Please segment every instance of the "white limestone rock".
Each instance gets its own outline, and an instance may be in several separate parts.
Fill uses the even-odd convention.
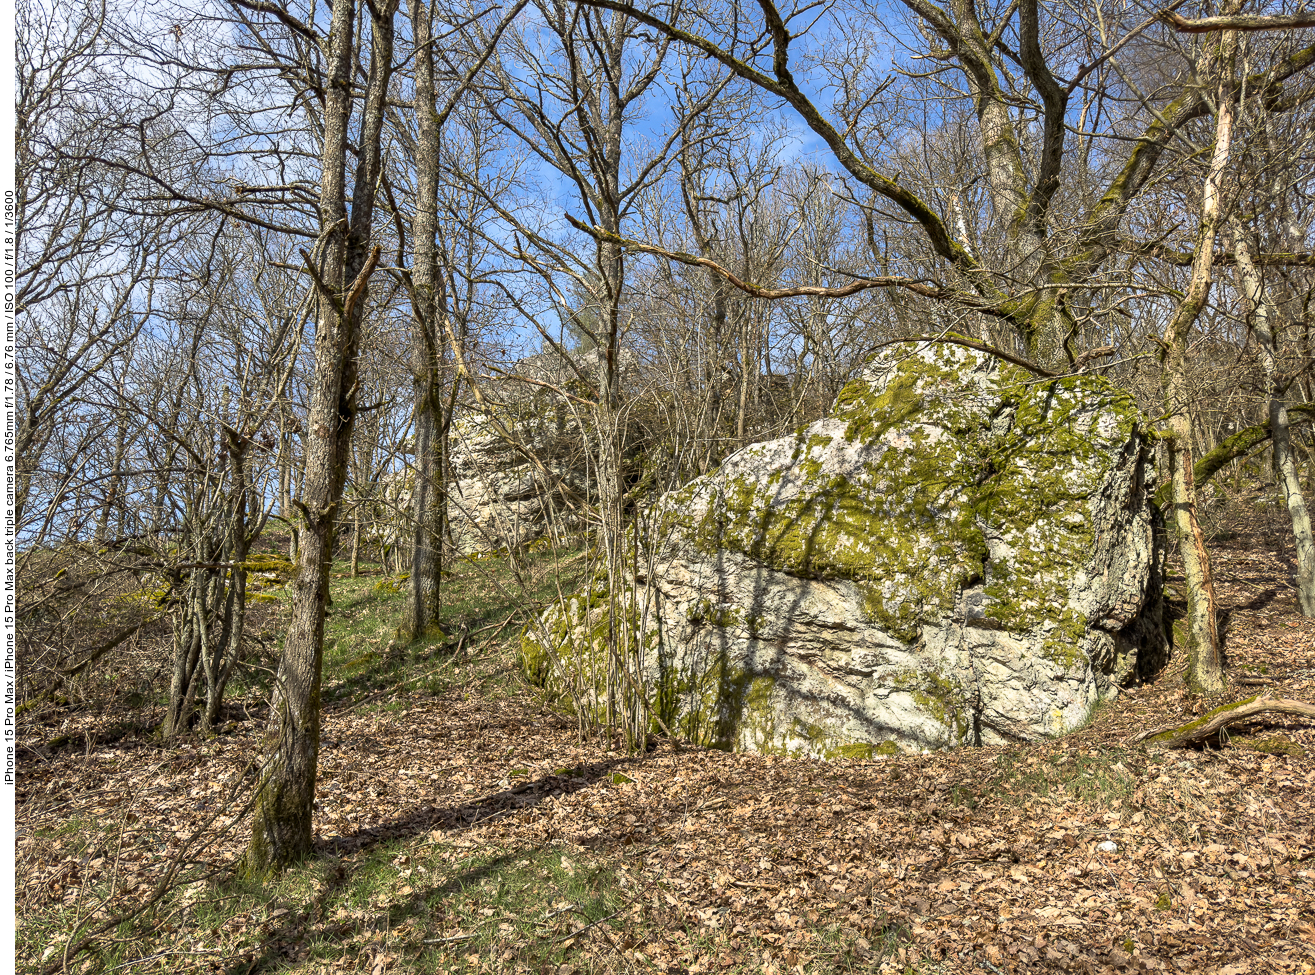
[[[641,540],[653,567],[634,578],[638,601],[633,611],[649,698],[666,726],[698,742],[730,748],[823,757],[1044,738],[1075,728],[1140,665],[1153,666],[1163,649],[1152,455],[1144,421],[1128,395],[1096,377],[1044,381],[962,345],[919,343],[890,348],[841,391],[830,416],[779,440],[751,445],[728,458],[721,468],[660,499],[653,513],[654,536]],[[526,669],[544,685],[590,707],[603,693],[582,677],[607,649],[605,605],[597,591],[550,611],[522,636]]]

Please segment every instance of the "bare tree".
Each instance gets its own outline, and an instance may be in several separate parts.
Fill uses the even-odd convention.
[[[587,398],[575,398],[588,409],[594,453],[599,543],[612,599],[624,599],[625,484],[623,470],[626,425],[624,336],[630,322],[625,312],[626,260],[618,238],[645,189],[661,175],[680,131],[677,125],[653,146],[643,148],[627,134],[627,124],[655,92],[669,44],[662,39],[646,46],[642,29],[633,18],[551,0],[535,3],[537,27],[516,32],[490,64],[499,97],[487,99],[488,111],[554,174],[602,235],[571,238],[551,221],[537,226],[501,201],[489,201],[518,239],[517,258],[541,275],[549,305],[569,307],[575,294],[590,313],[566,315],[592,348],[593,375],[579,375],[589,390]],[[630,674],[631,635],[621,621],[629,617],[618,603],[611,615],[611,659],[601,692],[604,723],[621,729],[632,742],[643,738],[648,724],[647,707]],[[545,344],[560,353],[561,342],[540,325]],[[563,360],[568,368],[581,369],[568,355]],[[576,231],[588,226],[573,220]]]
[[[1102,269],[1121,252],[1120,230],[1134,204],[1153,187],[1167,150],[1193,122],[1210,114],[1210,98],[1202,89],[1181,83],[1195,61],[1188,56],[1175,80],[1170,61],[1156,65],[1168,89],[1145,94],[1119,59],[1130,52],[1148,59],[1163,29],[1156,18],[1112,24],[1103,8],[1093,8],[1091,23],[1069,22],[1031,0],[1018,3],[936,5],[928,0],[903,0],[909,18],[903,31],[884,26],[885,12],[860,5],[844,9],[846,42],[818,61],[819,71],[837,93],[829,112],[799,81],[792,45],[820,21],[838,31],[838,22],[763,0],[754,6],[719,8],[718,14],[676,3],[642,7],[622,0],[582,0],[589,6],[623,12],[666,37],[694,48],[787,104],[830,151],[838,165],[896,218],[918,227],[922,246],[935,260],[939,279],[929,283],[912,274],[871,276],[849,287],[901,287],[978,310],[1008,324],[1027,355],[1042,366],[1079,363],[1084,310],[1072,300],[1096,285]],[[973,120],[982,183],[990,210],[991,234],[1001,241],[995,253],[985,253],[960,235],[961,222],[949,197],[937,200],[912,189],[891,159],[894,123],[887,102],[902,89],[874,73],[873,58],[883,34],[923,39],[911,53],[929,64],[927,72],[905,72],[910,97],[936,96],[945,115],[962,106]],[[1070,120],[1075,98],[1106,125],[1102,185],[1082,199],[1066,197],[1064,175],[1093,158],[1081,132],[1074,153]],[[1306,93],[1279,100],[1280,86],[1313,66],[1315,54],[1306,48],[1284,54],[1237,82],[1247,97],[1289,107],[1305,102]],[[1107,118],[1113,108],[1129,103],[1134,110],[1115,124]]]
[[[166,739],[186,732],[196,716],[204,733],[217,727],[226,687],[243,656],[251,546],[264,527],[278,494],[270,490],[274,467],[274,432],[299,350],[304,309],[291,275],[275,266],[255,240],[243,240],[240,232],[226,234],[218,256],[211,249],[212,272],[197,293],[180,295],[175,311],[179,337],[190,336],[185,411],[180,400],[164,399],[171,414],[154,436],[174,440],[177,455],[186,458],[170,480],[178,515],[158,553],[169,581],[168,601],[173,605],[173,663],[169,701],[160,731]]]
[[[1193,466],[1193,436],[1187,363],[1189,336],[1208,299],[1213,276],[1215,241],[1226,215],[1225,195],[1236,110],[1233,88],[1236,57],[1236,35],[1226,31],[1216,44],[1208,44],[1202,54],[1200,77],[1211,86],[1216,113],[1213,151],[1201,191],[1199,226],[1188,286],[1169,322],[1161,345],[1166,405],[1172,436],[1169,442],[1169,460],[1172,485],[1171,509],[1177,544],[1187,583],[1187,614],[1186,627],[1189,686],[1195,691],[1213,694],[1223,690],[1224,680],[1213,584],[1209,558],[1197,516],[1197,500]]]
[[[412,268],[404,279],[409,287],[413,316],[411,368],[415,407],[415,485],[411,495],[414,519],[409,599],[399,634],[416,639],[438,625],[441,601],[442,553],[447,505],[444,477],[448,428],[459,382],[445,361],[449,340],[463,346],[478,273],[475,228],[483,211],[478,194],[464,193],[459,201],[439,199],[445,170],[443,127],[496,48],[499,38],[529,1],[515,3],[469,55],[470,63],[462,66],[463,59],[436,49],[434,9],[419,0],[411,0],[409,9],[414,45],[414,137],[409,139],[415,172],[415,201],[412,219]],[[458,168],[477,174],[482,173],[483,138],[473,131],[469,146],[474,152]],[[445,221],[442,213],[454,207],[464,211]],[[439,83],[449,81],[440,98]]]
[[[280,666],[271,719],[271,746],[252,825],[252,838],[242,867],[248,876],[260,876],[304,858],[312,848],[311,818],[318,762],[324,619],[335,532],[357,407],[357,352],[363,296],[381,252],[373,242],[374,213],[381,172],[381,142],[389,83],[393,68],[393,20],[398,0],[370,6],[367,28],[358,29],[355,0],[334,0],[329,27],[323,36],[324,64],[313,85],[322,95],[318,239],[314,251],[304,256],[316,293],[315,366],[310,377],[302,495],[294,502],[302,517],[297,574],[292,584],[291,618]],[[353,136],[353,86],[359,48],[369,47],[367,78],[360,117]],[[348,194],[349,141],[357,145]],[[304,84],[296,84],[299,98],[311,95]]]
[[[1304,615],[1315,618],[1315,533],[1300,477],[1289,402],[1300,375],[1313,367],[1296,352],[1313,283],[1309,271],[1274,257],[1282,254],[1294,261],[1303,249],[1310,220],[1302,220],[1303,170],[1310,157],[1312,142],[1309,114],[1277,116],[1256,105],[1245,121],[1255,136],[1246,141],[1242,156],[1240,193],[1252,218],[1245,220],[1237,207],[1228,217],[1237,285],[1259,356],[1274,473],[1290,517],[1296,549],[1298,603]],[[1251,58],[1255,49],[1271,46],[1243,41],[1241,57]],[[1268,255],[1268,266],[1258,264],[1259,255]]]
[[[106,6],[93,0],[23,0],[16,7],[17,54],[15,160],[15,308],[18,335],[15,520],[21,535],[30,530],[27,506],[45,449],[80,394],[100,382],[114,362],[126,353],[150,312],[151,285],[159,274],[175,228],[149,214],[120,213],[119,201],[132,187],[128,175],[84,158],[109,138],[127,153],[135,151],[115,135],[124,122],[124,111],[101,67],[110,45]]]

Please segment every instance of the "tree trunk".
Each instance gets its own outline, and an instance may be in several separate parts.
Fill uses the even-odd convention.
[[[174,570],[173,587],[178,599],[174,627],[174,665],[168,706],[161,727],[161,736],[167,740],[184,734],[190,727],[208,648],[213,570],[197,567],[184,574],[182,570]],[[212,480],[213,472],[204,472],[200,480],[192,484],[187,508],[182,523],[184,532],[179,552],[180,561],[189,561],[200,566],[218,561],[223,556],[213,538],[213,501],[215,490]]]
[[[418,135],[416,143],[416,206],[413,224],[412,308],[413,312],[411,365],[416,421],[414,480],[412,503],[414,520],[408,600],[398,634],[402,639],[419,640],[439,624],[443,517],[445,504],[441,483],[442,391],[440,379],[441,340],[437,327],[437,203],[439,172],[440,130],[435,111],[435,89],[431,15],[427,5],[419,0],[409,0],[412,30],[416,46],[415,101]]]
[[[292,501],[293,494],[292,457],[293,452],[292,441],[293,432],[281,414],[279,428],[278,478],[280,513],[289,532],[287,557],[290,562],[296,563],[298,559],[298,528]]]
[[[1242,466],[1249,454],[1267,444],[1272,435],[1272,420],[1268,415],[1264,422],[1243,429],[1225,439],[1206,455],[1197,460],[1194,466],[1194,482],[1198,489],[1214,477],[1225,465],[1235,462],[1235,489],[1240,490],[1242,482]],[[1289,433],[1300,426],[1315,423],[1315,404],[1299,404],[1285,409]],[[1163,507],[1170,499],[1170,487],[1166,486],[1157,491],[1154,500],[1157,505]]]
[[[1222,692],[1224,685],[1212,576],[1209,558],[1196,512],[1196,494],[1192,471],[1192,451],[1190,445],[1190,417],[1181,412],[1174,415],[1170,424],[1173,436],[1169,444],[1169,461],[1171,468],[1171,525],[1184,571],[1187,593],[1187,617],[1183,635],[1187,642],[1188,662],[1187,681],[1190,689],[1197,693],[1212,694]],[[1167,366],[1170,400],[1176,399],[1184,394],[1183,369],[1181,362]]]
[[[175,626],[175,639],[174,666],[170,690],[170,699],[160,731],[162,737],[166,740],[176,737],[186,731],[188,717],[185,706],[189,690],[194,679],[200,652],[200,636],[197,630],[200,621],[192,613],[182,613]]]
[[[1303,492],[1290,433],[1290,418],[1285,399],[1288,390],[1278,367],[1279,344],[1276,329],[1278,311],[1266,290],[1261,276],[1251,257],[1249,239],[1239,220],[1233,218],[1232,225],[1238,278],[1247,299],[1265,378],[1274,475],[1283,491],[1292,526],[1296,549],[1298,601],[1303,616],[1315,617],[1315,535]]]
[[[361,529],[360,504],[359,498],[353,510],[353,538],[352,542],[350,576],[354,579],[358,577],[359,561],[359,548]]]
[[[115,435],[115,446],[108,485],[95,531],[96,540],[103,543],[109,536],[109,525],[117,507],[119,515],[120,533],[122,535],[123,505],[119,496],[123,489],[123,467],[126,455],[128,426],[128,412],[120,405]],[[123,396],[123,383],[119,383],[119,396]]]
[[[441,387],[426,378],[416,382],[416,428],[415,483],[412,497],[414,521],[408,599],[398,636],[404,639],[417,640],[432,632],[439,625],[444,501],[441,480],[442,455]]]
[[[1222,215],[1222,191],[1229,161],[1235,105],[1231,82],[1236,38],[1234,32],[1225,32],[1216,47],[1206,53],[1202,78],[1214,78],[1217,112],[1214,150],[1203,185],[1199,230],[1187,289],[1170,322],[1162,344],[1163,385],[1172,438],[1169,444],[1171,475],[1171,525],[1184,569],[1187,591],[1187,617],[1184,635],[1188,654],[1187,685],[1194,693],[1215,694],[1225,689],[1210,561],[1197,518],[1197,502],[1193,471],[1193,426],[1187,361],[1189,336],[1210,294],[1215,242]]]
[[[356,409],[359,320],[365,287],[378,261],[379,248],[370,249],[374,196],[379,177],[383,115],[392,61],[392,21],[396,0],[371,7],[371,55],[360,130],[350,218],[346,203],[346,170],[351,114],[356,10],[354,0],[334,0],[326,48],[320,212],[323,245],[316,262],[318,300],[313,371],[304,445],[305,471],[299,510],[304,521],[296,575],[292,585],[291,618],[272,703],[266,765],[253,815],[252,834],[242,867],[243,875],[257,879],[305,858],[312,850],[312,813],[318,761],[324,624],[336,519],[345,481]]]
[[[219,601],[218,594],[223,593],[224,611],[223,623],[212,660],[207,661],[207,693],[206,706],[201,717],[201,731],[208,734],[217,726],[227,685],[240,656],[244,635],[248,572],[246,565],[250,545],[247,473],[247,452],[249,444],[237,431],[227,430],[233,484],[228,499],[227,525],[228,529],[223,561],[231,564],[233,568],[218,570],[215,605]],[[227,579],[227,593],[223,582]]]

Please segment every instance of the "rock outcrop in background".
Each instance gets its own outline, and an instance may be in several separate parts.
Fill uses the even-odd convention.
[[[1042,738],[1075,728],[1139,669],[1157,664],[1163,649],[1152,451],[1143,420],[1128,395],[1095,376],[1042,381],[1020,369],[959,345],[919,343],[891,347],[842,390],[830,415],[786,438],[745,447],[713,472],[660,499],[650,516],[651,537],[641,539],[636,603],[627,615],[643,649],[640,669],[651,701],[667,727],[698,742],[731,748],[821,756]],[[545,686],[578,701],[597,700],[608,626],[602,594],[583,593],[546,615],[522,637],[526,667]]]
[[[486,397],[493,406],[492,416],[472,408],[453,420],[450,453],[449,523],[458,549],[464,553],[515,549],[550,534],[559,542],[580,529],[582,502],[592,497],[592,450],[589,440],[590,415],[587,407],[572,408],[551,389],[535,383],[546,383],[586,397],[599,365],[597,351],[571,354],[570,359],[551,351],[516,362],[508,377],[486,385]],[[623,375],[633,373],[636,364],[631,358],[622,364]]]
[[[587,454],[579,426],[553,404],[528,401],[497,410],[497,418],[514,438],[506,439],[483,415],[473,414],[453,420],[450,456],[449,521],[458,550],[466,553],[518,548],[552,532],[569,532],[576,527],[578,507],[570,502],[572,496],[584,497],[588,486]]]

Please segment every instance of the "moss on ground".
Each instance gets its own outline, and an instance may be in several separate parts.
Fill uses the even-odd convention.
[[[1228,741],[1228,747],[1258,752],[1263,754],[1276,755],[1298,758],[1303,758],[1307,755],[1305,749],[1290,738],[1280,735],[1272,735],[1267,737],[1251,736],[1238,736],[1230,737]]]

